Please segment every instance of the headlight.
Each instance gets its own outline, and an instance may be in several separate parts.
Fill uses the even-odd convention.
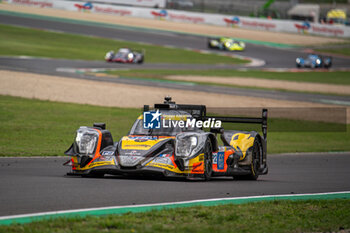
[[[78,148],[79,154],[86,155],[93,157],[95,150],[98,138],[98,134],[95,130],[87,128],[88,127],[82,127],[78,129],[75,141]]]
[[[320,59],[317,59],[316,62],[318,65],[322,62],[321,61]]]
[[[300,63],[300,59],[298,57],[296,60],[296,63]]]
[[[105,56],[105,59],[109,59],[112,58],[112,54],[114,53],[110,52],[107,52]]]
[[[128,54],[128,59],[133,59],[134,55],[131,53]]]
[[[230,42],[226,42],[225,45],[228,49],[231,45],[231,43]]]
[[[197,154],[203,147],[205,140],[202,135],[195,133],[197,134],[179,134],[176,138],[176,156],[183,157],[190,157]]]

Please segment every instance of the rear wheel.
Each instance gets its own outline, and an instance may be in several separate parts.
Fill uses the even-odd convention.
[[[262,146],[262,145],[259,139],[256,138],[253,145],[252,152],[252,160],[250,166],[251,174],[247,175],[234,176],[232,177],[236,180],[257,180],[259,176],[260,159],[262,156],[263,151]]]
[[[250,175],[250,179],[253,180],[257,180],[257,179],[259,176],[260,158],[263,152],[262,151],[262,147],[260,141],[257,139],[255,139],[254,143],[252,156],[251,169],[252,174]]]
[[[208,138],[206,142],[205,150],[204,151],[204,178],[205,180],[209,180],[211,179],[212,171],[212,145],[210,139]]]

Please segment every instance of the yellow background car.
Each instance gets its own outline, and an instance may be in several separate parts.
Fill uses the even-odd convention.
[[[217,49],[231,51],[243,51],[245,48],[245,43],[241,41],[234,40],[233,38],[221,37],[219,38],[209,38],[208,41],[208,47],[212,49]]]

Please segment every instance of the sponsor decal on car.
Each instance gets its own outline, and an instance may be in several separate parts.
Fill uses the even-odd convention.
[[[114,154],[114,152],[112,151],[103,151],[102,154],[104,156],[110,156]]]
[[[217,161],[217,169],[219,170],[223,170],[224,168],[225,162],[224,158],[225,154],[225,152],[218,152],[216,157]]]
[[[125,136],[120,140],[122,140],[122,144],[121,149],[126,150],[139,150],[139,151],[143,150],[147,150],[151,148],[156,144],[161,141],[166,139],[167,138],[163,138],[146,140],[134,139],[137,137],[131,137]],[[132,151],[128,152],[131,153],[135,153]],[[135,154],[136,155],[137,155],[136,151]]]

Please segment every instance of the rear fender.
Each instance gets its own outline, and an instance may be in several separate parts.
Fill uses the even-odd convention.
[[[241,162],[246,161],[249,163],[251,159],[250,155],[253,147],[255,138],[258,138],[258,140],[262,140],[260,136],[257,132],[253,131],[247,132],[249,131],[238,131],[235,130],[231,131],[225,131],[221,134],[221,138],[225,146],[229,146],[233,148],[236,154],[240,156],[240,160]]]

